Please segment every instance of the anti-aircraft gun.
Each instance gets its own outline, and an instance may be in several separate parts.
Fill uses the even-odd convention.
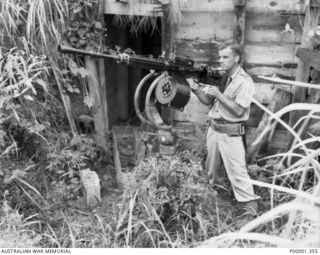
[[[222,78],[218,68],[214,69],[210,69],[204,66],[196,67],[194,60],[177,57],[166,59],[163,57],[159,57],[158,59],[125,53],[111,54],[100,53],[92,51],[79,50],[68,46],[60,45],[58,47],[58,51],[62,53],[88,56],[113,60],[117,63],[121,64],[144,67],[151,70],[149,74],[148,74],[141,80],[136,89],[134,97],[134,104],[135,110],[140,120],[153,126],[161,130],[170,130],[172,126],[163,125],[159,125],[153,121],[151,111],[149,106],[151,94],[155,90],[155,95],[156,101],[162,105],[180,110],[184,108],[190,99],[190,89],[185,79],[190,77],[194,77],[200,81],[210,78],[211,83],[217,86],[219,85]],[[139,109],[139,101],[141,89],[151,77],[154,79],[149,88],[145,100],[145,107],[147,118],[146,120]]]

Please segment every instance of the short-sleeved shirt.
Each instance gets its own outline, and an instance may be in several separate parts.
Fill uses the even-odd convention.
[[[245,109],[244,113],[240,117],[235,115],[227,109],[221,104],[219,100],[215,99],[211,108],[208,114],[209,117],[215,119],[224,119],[228,121],[233,122],[246,121],[249,117],[250,112],[251,98],[253,97],[255,90],[253,81],[251,77],[240,67],[233,76],[231,82],[227,86],[223,94],[228,98],[232,100],[239,105]]]

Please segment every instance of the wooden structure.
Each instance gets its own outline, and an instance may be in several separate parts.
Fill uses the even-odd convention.
[[[291,101],[291,90],[282,91],[271,83],[258,78],[259,75],[269,76],[274,75],[294,80],[297,73],[298,59],[295,55],[296,50],[303,42],[303,23],[305,19],[306,7],[305,0],[187,0],[182,7],[182,22],[175,24],[168,21],[169,1],[150,1],[150,4],[139,4],[135,1],[105,0],[104,5],[105,23],[108,35],[107,44],[113,46],[117,45],[122,49],[131,48],[138,54],[152,54],[156,57],[163,51],[174,51],[178,57],[193,58],[196,62],[212,64],[218,57],[218,47],[220,43],[231,40],[242,44],[245,54],[243,66],[254,79],[256,86],[255,98],[264,105],[271,106],[271,110],[276,110],[284,106],[273,101],[276,92],[282,100],[283,104]],[[148,70],[144,70],[133,67],[123,67],[107,61],[105,67],[106,99],[108,112],[109,128],[119,121],[127,121],[134,117],[133,110],[133,93],[139,81]],[[183,112],[175,111],[169,111],[169,119],[177,121],[204,123],[207,117],[207,109],[193,96]],[[150,28],[145,31],[131,34],[128,26],[117,27],[113,21],[117,14],[117,17],[136,16],[137,19],[146,18],[154,19],[157,25],[154,31]],[[249,131],[249,143],[255,136],[255,132],[263,118],[263,111],[253,104],[250,118],[247,124]],[[165,113],[168,118],[168,109],[161,114]],[[283,143],[276,146],[282,147]]]
[[[319,20],[318,16],[319,16],[318,10],[319,6],[319,1],[314,1],[308,10],[305,16],[303,34],[301,43],[301,47],[312,49],[312,45],[311,41],[308,35],[311,29],[317,27]],[[311,65],[309,63],[306,59],[300,59],[298,69],[297,68],[296,81],[309,82],[309,74]],[[296,88],[294,91],[293,102],[304,102],[307,98],[307,90],[304,88]],[[290,117],[290,124],[293,125],[301,117],[303,113],[299,112],[294,112]],[[300,50],[300,56],[303,54]]]

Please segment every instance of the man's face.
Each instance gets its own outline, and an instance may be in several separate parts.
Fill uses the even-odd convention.
[[[226,48],[219,51],[219,59],[220,65],[223,70],[229,71],[233,69],[238,63],[239,59],[239,56],[235,54],[234,53],[229,47]]]

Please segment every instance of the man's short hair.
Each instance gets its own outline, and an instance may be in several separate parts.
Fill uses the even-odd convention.
[[[219,45],[219,50],[223,50],[227,48],[230,48],[233,52],[235,54],[239,56],[239,64],[241,64],[242,59],[243,55],[243,51],[241,46],[238,44],[234,43],[230,43],[226,42],[227,43],[223,43]]]

